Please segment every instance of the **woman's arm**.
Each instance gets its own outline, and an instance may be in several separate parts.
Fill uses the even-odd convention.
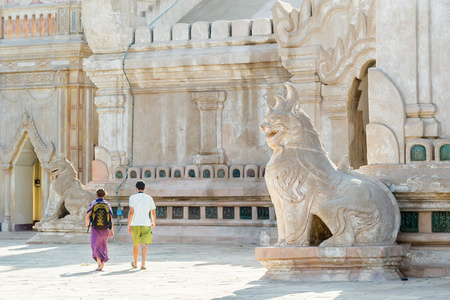
[[[86,221],[86,227],[88,228],[90,224],[89,225],[90,221],[90,217],[92,213],[92,210],[87,213],[85,221]]]

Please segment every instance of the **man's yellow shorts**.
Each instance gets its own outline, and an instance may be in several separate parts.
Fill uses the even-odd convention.
[[[152,235],[151,226],[131,226],[131,230],[133,242],[134,247],[135,246],[139,244],[151,244],[152,240]]]

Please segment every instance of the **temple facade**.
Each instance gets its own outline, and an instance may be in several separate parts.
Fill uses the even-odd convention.
[[[55,156],[62,154],[72,163],[86,189],[106,188],[119,226],[126,223],[129,196],[135,192],[134,185],[138,179],[146,180],[148,193],[154,197],[157,207],[157,227],[154,238],[163,241],[222,241],[259,242],[261,233],[276,238],[275,214],[264,179],[265,166],[272,154],[258,128],[268,105],[274,105],[276,95],[284,95],[284,82],[292,82],[300,93],[299,104],[312,120],[332,161],[337,165],[345,155],[353,169],[381,180],[392,191],[398,202],[402,218],[397,242],[412,245],[401,269],[405,275],[430,276],[450,276],[447,249],[450,244],[450,120],[448,53],[450,18],[450,3],[445,0],[292,0],[283,2],[271,0],[232,1],[206,0],[106,0],[0,0],[0,157],[2,164],[0,175],[0,219],[2,231],[30,230],[45,214],[53,180],[49,165]]]

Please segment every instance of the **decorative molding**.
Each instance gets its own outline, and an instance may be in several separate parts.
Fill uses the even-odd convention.
[[[54,151],[54,146],[52,143],[48,146],[44,143],[38,133],[35,125],[31,116],[24,112],[23,117],[15,136],[13,142],[7,147],[0,146],[0,156],[3,164],[8,164],[12,163],[12,161],[20,145],[23,141],[27,134],[30,141],[34,147],[37,155],[41,164],[45,164],[49,163],[51,157]]]
[[[342,5],[336,5],[336,1],[330,0],[317,0],[313,1],[304,1],[300,10],[292,7],[289,3],[277,2],[274,4],[272,12],[273,16],[275,37],[280,46],[286,48],[294,48],[302,46],[313,34],[324,31],[330,20],[336,13],[347,10],[347,7]]]
[[[335,84],[341,82],[347,73],[351,72],[353,77],[358,77],[361,68],[369,61],[375,61],[376,57],[375,17],[376,6],[374,1],[367,18],[365,13],[360,11],[358,17],[358,24],[356,28],[353,24],[349,24],[347,36],[344,38],[338,37],[334,48],[330,48],[326,51],[321,47],[319,51],[318,71],[321,81],[327,84]]]
[[[58,35],[62,35],[69,34],[70,26],[70,14],[69,7],[60,7],[62,8],[58,8],[57,13],[57,31]]]
[[[281,48],[296,48],[310,46],[307,42],[315,37],[318,41],[319,46],[317,62],[317,72],[322,83],[329,84],[335,84],[347,80],[347,76],[356,77],[360,76],[360,72],[368,62],[375,61],[376,57],[376,26],[375,22],[376,16],[376,1],[374,0],[368,10],[364,10],[352,1],[346,0],[336,1],[324,0],[322,1],[304,1],[300,10],[286,3],[278,2],[274,5],[273,12],[275,34],[277,41]],[[331,20],[338,14],[339,19],[348,20],[349,26],[340,30],[329,30]],[[320,43],[322,38],[318,34],[323,35],[328,31],[327,40],[336,40],[335,48],[324,49],[324,43]],[[288,58],[283,58],[284,63]]]

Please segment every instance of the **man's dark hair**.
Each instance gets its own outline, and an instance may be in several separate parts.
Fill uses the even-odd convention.
[[[100,198],[102,198],[106,196],[106,191],[102,188],[98,188],[96,191],[97,196]]]
[[[139,190],[144,190],[145,188],[145,182],[142,180],[138,180],[136,184],[136,188]]]

